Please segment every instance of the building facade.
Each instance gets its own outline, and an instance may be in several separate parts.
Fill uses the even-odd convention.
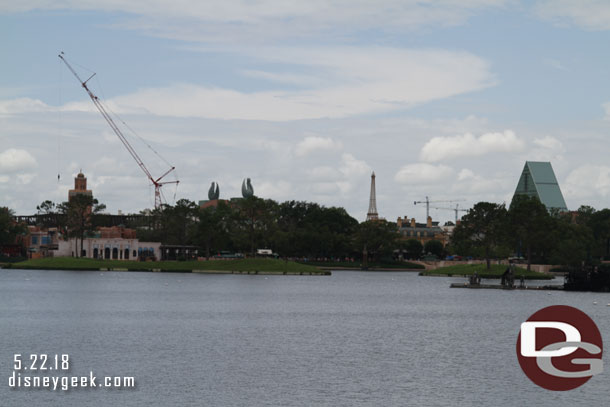
[[[409,220],[407,216],[403,218],[397,217],[397,224],[398,230],[402,238],[406,240],[411,239],[418,240],[422,245],[431,240],[437,240],[441,242],[445,245],[449,244],[450,235],[446,230],[439,226],[439,222],[433,221],[431,217],[427,217],[427,224],[417,223],[414,217]]]
[[[111,238],[86,238],[83,240],[82,257],[97,259],[128,260],[143,260],[148,259],[157,260],[161,259],[161,243],[157,242],[141,242],[137,239]],[[60,240],[55,256],[62,257],[76,257],[81,248],[81,243],[79,238],[73,238],[68,240]]]

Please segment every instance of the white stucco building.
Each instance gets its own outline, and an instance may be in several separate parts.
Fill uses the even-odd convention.
[[[85,238],[83,242],[83,252],[82,257],[101,259],[128,260],[136,260],[141,257],[153,257],[158,260],[161,259],[161,242],[141,242],[135,238],[130,239],[122,238],[99,238]],[[73,238],[69,240],[59,240],[58,249],[55,253],[55,256],[72,257],[76,257],[80,248],[80,239]]]

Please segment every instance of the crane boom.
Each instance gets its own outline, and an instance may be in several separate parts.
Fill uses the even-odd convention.
[[[416,205],[419,203],[425,203],[426,205],[426,218],[430,217],[429,216],[430,203],[442,203],[440,202],[448,203],[462,201],[464,200],[444,200],[430,201],[428,197],[429,196],[425,196],[425,201],[414,201],[414,205]]]
[[[469,210],[467,209],[463,209],[459,208],[459,204],[456,204],[455,208],[447,207],[429,207],[433,209],[444,210],[450,210],[455,212],[455,223],[457,226],[458,216],[458,212],[469,212]]]
[[[65,64],[77,79],[81,85],[85,90],[96,107],[138,165],[155,187],[155,209],[159,209],[162,203],[161,186],[167,184],[178,184],[179,180],[173,181],[160,182],[160,180],[176,169],[173,166],[161,176],[156,179],[154,178],[138,154],[128,141],[111,117],[97,96],[88,88],[87,83],[96,73],[92,74],[87,80],[83,81],[77,73],[67,61],[61,52],[58,56]]]

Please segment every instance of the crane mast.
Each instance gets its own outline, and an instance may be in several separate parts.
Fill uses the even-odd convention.
[[[98,110],[125,147],[141,169],[146,175],[155,188],[155,209],[159,209],[163,202],[162,203],[161,186],[168,184],[178,184],[179,180],[160,182],[165,176],[174,171],[175,167],[173,166],[158,178],[154,178],[142,160],[123,134],[111,117],[97,96],[88,88],[87,83],[95,74],[94,72],[87,80],[83,81],[77,73],[63,56],[63,52],[57,56],[61,59],[83,87]]]

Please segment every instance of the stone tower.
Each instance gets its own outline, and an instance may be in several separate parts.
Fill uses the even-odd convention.
[[[376,200],[375,177],[375,173],[373,172],[371,176],[370,198],[369,207],[366,220],[368,221],[371,220],[376,220],[379,218],[376,205]]]

